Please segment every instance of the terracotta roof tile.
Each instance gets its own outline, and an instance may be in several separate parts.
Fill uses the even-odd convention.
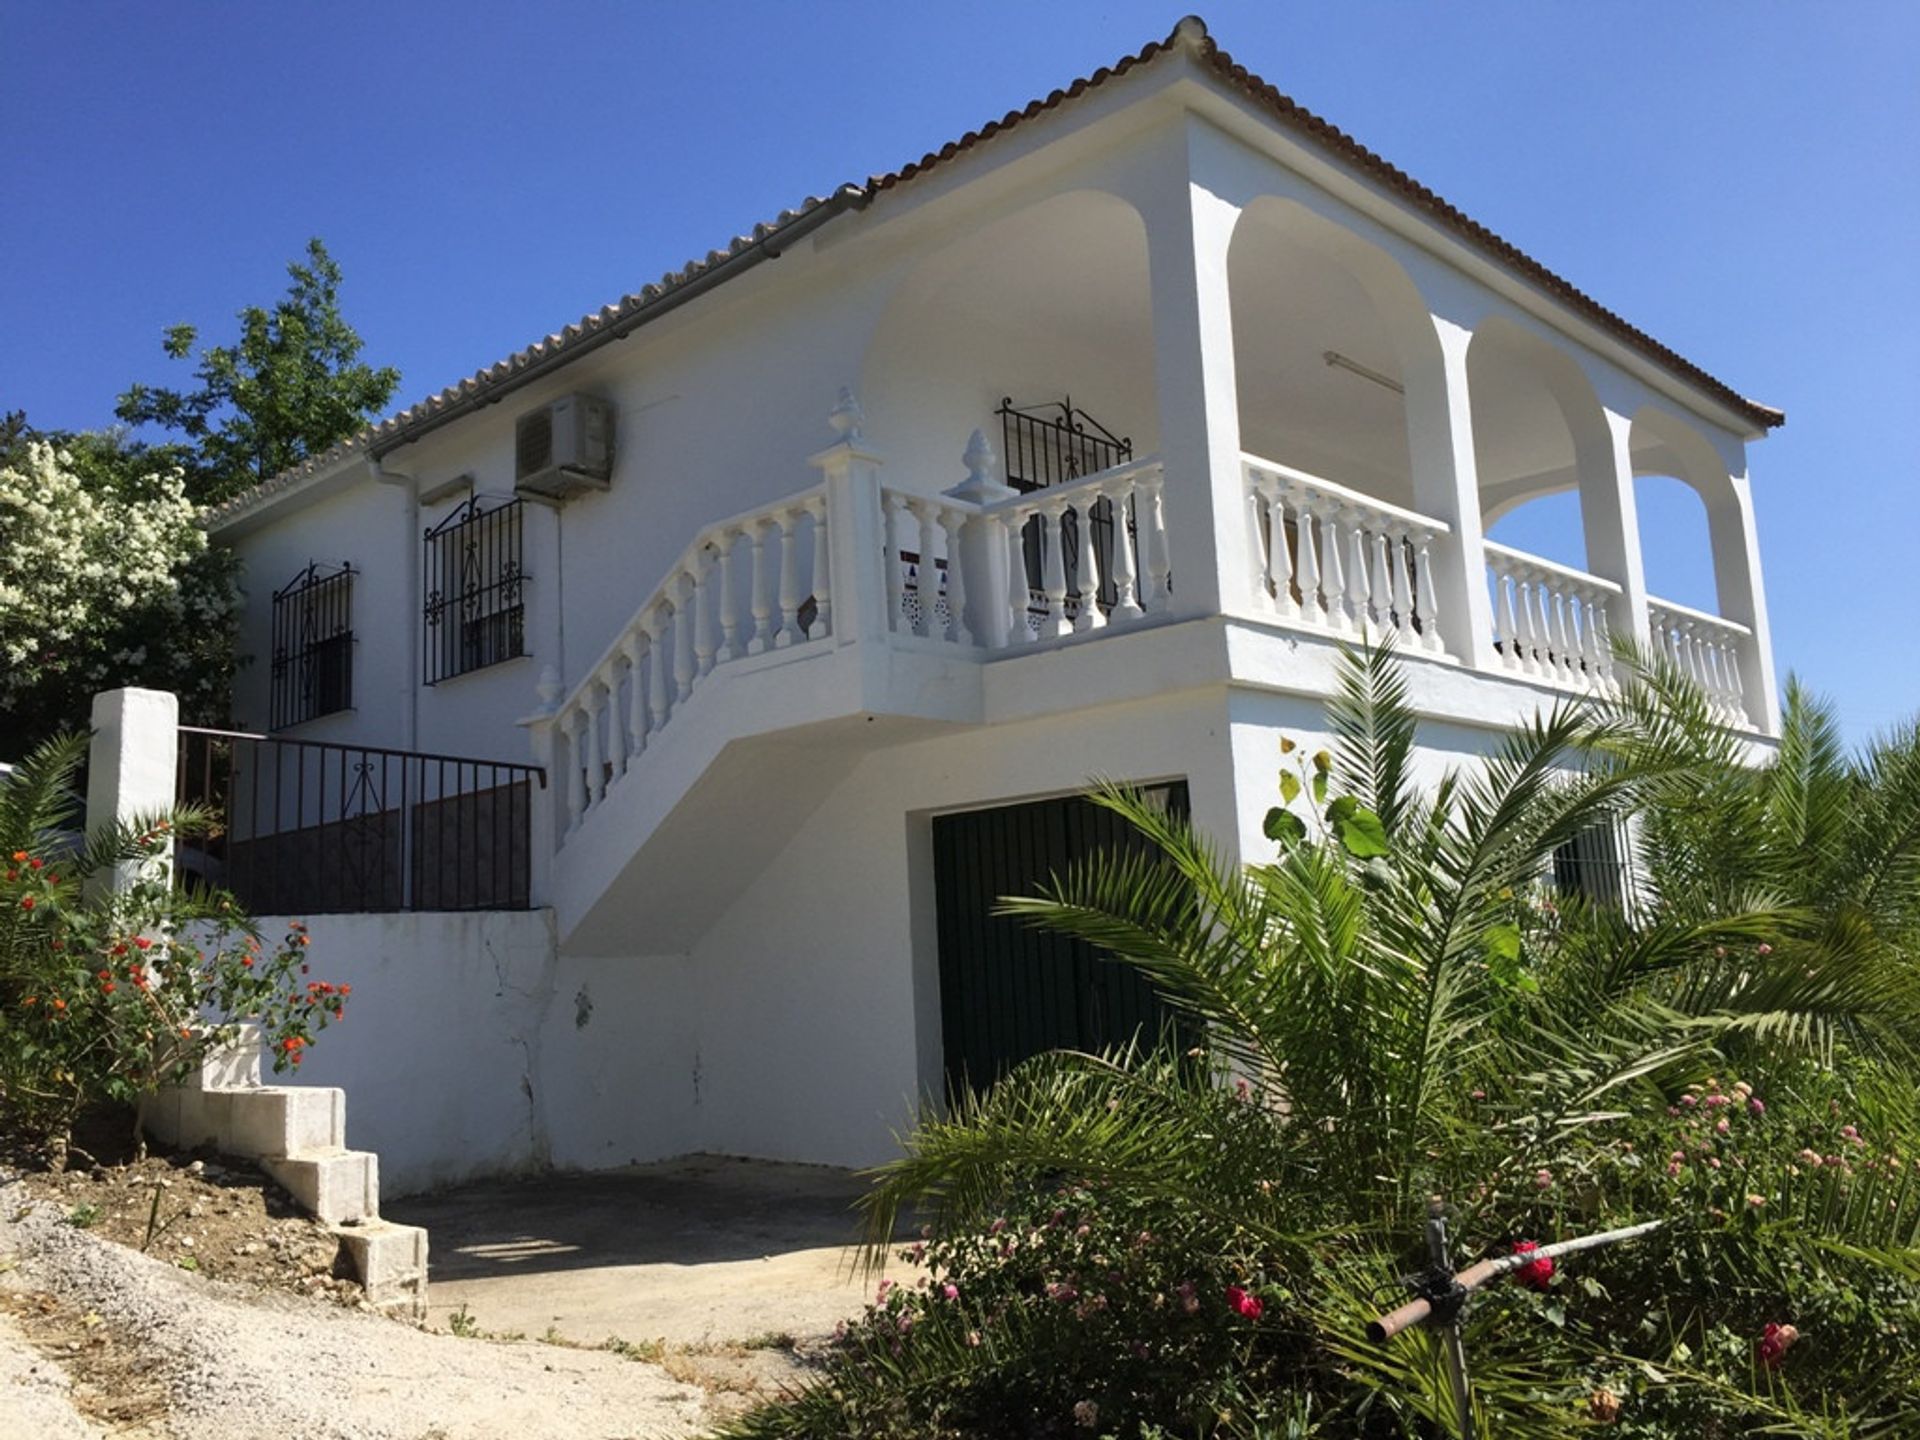
[[[502,360],[471,375],[206,512],[204,520],[212,525],[255,509],[275,495],[361,451],[376,452],[491,390],[513,383],[530,368],[559,362],[563,356],[643,323],[661,301],[829,206],[833,212],[859,207],[1013,128],[1174,51],[1186,48],[1217,77],[1291,131],[1343,163],[1376,179],[1470,244],[1526,278],[1635,349],[1765,429],[1783,424],[1785,413],[1749,399],[1627,321],[1348,135],[1238,63],[1212,39],[1202,21],[1189,15],[1166,38],[1001,117],[896,170],[813,197],[699,258]]]

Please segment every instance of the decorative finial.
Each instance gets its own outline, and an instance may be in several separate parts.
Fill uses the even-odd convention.
[[[1013,496],[1016,492],[996,478],[997,456],[984,431],[976,429],[971,433],[962,457],[968,473],[966,480],[944,492],[947,496],[981,505]]]
[[[963,461],[968,471],[969,483],[976,486],[992,482],[996,457],[993,447],[983,431],[977,428],[972,431],[963,455]]]
[[[843,443],[858,444],[862,437],[861,431],[864,420],[864,412],[852,387],[844,386],[839,389],[837,402],[829,416],[829,423]]]
[[[536,684],[536,694],[540,702],[541,713],[551,713],[555,711],[562,694],[562,682],[556,666],[548,665],[541,671]]]

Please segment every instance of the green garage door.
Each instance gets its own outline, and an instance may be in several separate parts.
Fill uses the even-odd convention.
[[[936,817],[933,825],[944,1053],[948,1087],[989,1084],[1014,1063],[1051,1049],[1095,1050],[1129,1040],[1144,1028],[1150,1041],[1162,1023],[1163,1009],[1148,983],[1131,968],[1100,958],[1087,944],[990,913],[1001,895],[1031,895],[1073,862],[1092,854],[1141,847],[1147,843],[1117,816],[1081,797],[1070,797]],[[1188,809],[1187,785],[1179,781],[1149,791],[1183,817]]]

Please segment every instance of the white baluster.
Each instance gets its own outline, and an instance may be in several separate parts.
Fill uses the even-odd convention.
[[[1355,509],[1344,512],[1350,549],[1347,579],[1348,608],[1356,629],[1365,630],[1369,619],[1368,608],[1371,590],[1363,518]]]
[[[765,542],[772,522],[763,519],[750,522],[748,529],[751,546],[751,579],[750,610],[753,621],[745,652],[751,656],[763,653],[770,647],[773,631],[770,623],[772,582],[769,572],[770,560]]]
[[[1417,614],[1421,627],[1421,642],[1424,649],[1439,654],[1444,647],[1437,618],[1438,601],[1430,553],[1430,537],[1423,532],[1418,538],[1414,559],[1417,588]]]
[[[918,562],[916,584],[919,604],[911,628],[913,634],[923,637],[940,635],[943,628],[937,619],[937,605],[941,589],[941,581],[935,542],[935,503],[924,497],[914,497],[907,505],[916,526]]]
[[[883,536],[885,548],[885,571],[887,580],[889,629],[898,632],[905,613],[905,579],[900,540],[902,514],[907,502],[898,492],[885,491],[883,501]],[[925,556],[921,562],[924,569]]]
[[[967,606],[964,557],[963,530],[969,520],[965,513],[941,508],[939,514],[947,565],[944,573],[949,616],[946,638],[957,644],[971,646],[977,643],[966,618]]]
[[[1296,572],[1303,618],[1310,622],[1324,622],[1325,608],[1321,597],[1320,542],[1315,523],[1317,517],[1308,497],[1296,494],[1296,539],[1298,555]]]
[[[1371,618],[1382,634],[1395,634],[1392,586],[1392,567],[1389,538],[1383,529],[1375,528],[1372,532],[1371,578],[1372,586],[1368,599]]]
[[[1066,582],[1065,576],[1063,519],[1067,505],[1056,500],[1040,511],[1040,530],[1042,585],[1048,604],[1048,612],[1040,627],[1042,636],[1058,636],[1071,633],[1071,623],[1065,614]]]
[[[647,742],[648,720],[645,698],[646,635],[643,628],[636,627],[625,637],[624,648],[628,666],[629,700],[627,728],[630,757],[636,757],[644,751]]]
[[[1076,555],[1078,599],[1078,613],[1072,625],[1075,633],[1085,633],[1106,626],[1106,618],[1099,607],[1099,576],[1097,568],[1093,511],[1099,497],[1083,491],[1083,499],[1076,516]]]
[[[690,609],[693,585],[684,571],[677,575],[669,588],[673,601],[672,621],[673,663],[676,703],[682,703],[689,698],[696,672],[692,644],[692,618]]]
[[[720,535],[717,542],[718,556],[719,617],[722,635],[715,663],[724,664],[740,656],[738,635],[739,623],[739,606],[734,577],[734,553],[739,537],[739,530],[729,528]]]
[[[1293,594],[1293,564],[1287,534],[1284,489],[1277,477],[1267,477],[1263,483],[1270,529],[1267,557],[1267,576],[1275,612],[1283,618],[1299,618],[1300,607]]]
[[[580,824],[588,804],[586,768],[583,762],[583,712],[577,708],[568,710],[561,718],[559,727],[567,742],[566,796],[569,833]]]
[[[1034,637],[1029,615],[1030,599],[1023,533],[1025,516],[1019,510],[1006,512],[1002,518],[1006,533],[1009,558],[1007,567],[1008,583],[1007,603],[1009,608],[1006,643],[1009,647],[1029,643]]]
[[[1164,475],[1156,472],[1143,479],[1137,492],[1144,500],[1144,505],[1137,504],[1136,523],[1145,548],[1147,584],[1143,587],[1141,603],[1144,610],[1165,610],[1170,603],[1171,580],[1163,496]]]
[[[1250,550],[1251,572],[1258,604],[1267,609],[1277,608],[1267,589],[1270,579],[1270,560],[1267,552],[1273,542],[1271,538],[1271,507],[1266,507],[1268,522],[1266,532],[1270,537],[1263,546],[1263,510],[1262,497],[1254,478],[1249,474],[1246,485],[1246,499],[1247,509],[1246,526]]]
[[[652,733],[658,733],[665,725],[671,712],[672,694],[669,683],[666,650],[663,640],[670,622],[664,602],[650,611],[644,625],[648,640],[648,700]]]
[[[1507,669],[1520,669],[1521,663],[1513,579],[1501,562],[1493,561],[1490,568],[1493,576],[1496,620],[1503,663]]]
[[[781,627],[775,641],[776,648],[784,648],[803,638],[797,622],[800,601],[799,578],[795,556],[797,514],[792,510],[782,510],[777,517],[780,533],[780,564],[779,601],[781,609]]]
[[[1394,627],[1403,645],[1414,643],[1416,633],[1413,627],[1413,591],[1408,568],[1409,561],[1408,538],[1404,531],[1396,528],[1386,539],[1386,554],[1390,568],[1390,600]]]
[[[1131,533],[1135,487],[1130,479],[1122,479],[1111,490],[1114,521],[1114,536],[1112,560],[1115,601],[1109,616],[1111,622],[1122,623],[1139,617],[1142,613],[1136,589],[1134,541]]]
[[[1597,644],[1598,628],[1595,615],[1604,602],[1597,594],[1582,593],[1578,596],[1579,642],[1580,669],[1584,684],[1591,689],[1603,688],[1600,660]]]
[[[713,671],[716,649],[711,600],[712,578],[715,572],[714,560],[709,547],[703,547],[695,554],[692,604],[695,660],[697,676],[704,677]]]
[[[813,594],[816,610],[815,624],[809,632],[809,638],[822,638],[831,635],[831,597],[829,543],[826,502],[822,496],[807,501],[807,512],[813,519]]]
[[[1346,591],[1344,545],[1339,506],[1327,505],[1321,513],[1322,533],[1321,565],[1327,623],[1338,632],[1351,629]]]
[[[1517,635],[1522,670],[1530,675],[1541,670],[1544,649],[1536,583],[1528,570],[1516,566],[1512,574],[1518,625]]]
[[[1737,639],[1729,642],[1727,650],[1730,702],[1738,719],[1745,721],[1747,717],[1744,682],[1742,678],[1739,653],[1740,643]]]
[[[1596,671],[1601,687],[1611,693],[1616,687],[1616,681],[1608,600],[1603,597],[1594,606],[1590,616],[1593,625]]]
[[[604,700],[605,687],[595,680],[587,686],[585,707],[587,744],[586,749],[587,766],[586,773],[589,806],[604,800],[606,783],[605,755],[602,737],[602,718],[606,708]]]

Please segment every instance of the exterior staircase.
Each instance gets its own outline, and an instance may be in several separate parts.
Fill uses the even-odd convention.
[[[256,1163],[337,1236],[374,1307],[420,1316],[426,1312],[428,1238],[425,1229],[382,1220],[378,1208],[378,1157],[371,1152],[348,1149],[345,1143],[345,1094],[338,1088],[263,1084],[262,1039],[256,1027],[244,1026],[236,1044],[212,1053],[184,1084],[159,1091],[150,1103],[145,1128],[154,1137],[177,1148],[208,1148]]]

